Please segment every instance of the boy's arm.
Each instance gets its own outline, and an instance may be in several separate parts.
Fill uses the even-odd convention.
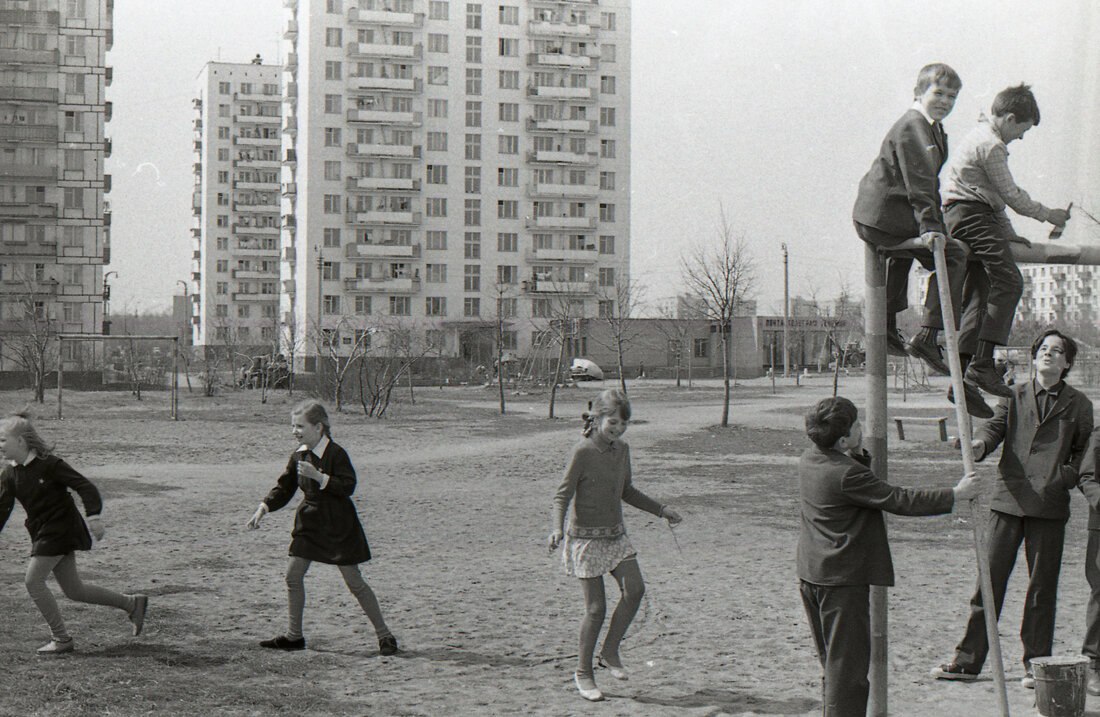
[[[1012,208],[1016,213],[1045,222],[1050,221],[1052,211],[1039,202],[1031,199],[1030,195],[1016,184],[1009,168],[1007,150],[1000,146],[994,146],[984,158],[983,167],[992,185],[1008,206]]]
[[[879,479],[869,470],[862,467],[852,467],[842,480],[842,491],[854,504],[899,515],[916,516],[936,515],[951,512],[954,505],[954,493],[952,488],[922,489],[912,489],[893,486]]]
[[[931,134],[931,128],[922,117],[903,126],[896,148],[896,152],[899,168],[921,236],[931,232],[944,233],[939,184],[938,150]]]
[[[1097,452],[1100,448],[1100,429],[1096,429],[1091,434],[1080,465],[1078,488],[1085,497],[1093,511],[1100,511],[1100,478],[1096,476]]]
[[[1009,403],[1015,398],[998,402],[994,414],[974,435],[975,441],[981,441],[984,448],[980,455],[975,455],[975,460],[980,461],[995,450],[1003,441],[1007,428],[1007,419]]]
[[[1073,439],[1069,456],[1066,463],[1061,468],[1064,482],[1068,490],[1077,486],[1081,478],[1082,466],[1084,460],[1089,453],[1092,445],[1093,421],[1093,410],[1090,402],[1085,400],[1086,407],[1078,412]]]

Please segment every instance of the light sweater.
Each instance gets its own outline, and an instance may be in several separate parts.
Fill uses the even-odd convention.
[[[624,441],[607,441],[594,430],[592,435],[578,442],[574,447],[571,459],[554,499],[553,530],[562,530],[566,513],[572,501],[573,507],[568,533],[571,537],[588,538],[609,538],[624,535],[622,502],[660,517],[663,506],[634,487],[632,483],[629,447]]]

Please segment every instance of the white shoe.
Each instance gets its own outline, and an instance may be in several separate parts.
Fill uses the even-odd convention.
[[[629,679],[627,673],[622,665],[616,666],[611,664],[601,656],[596,657],[598,666],[608,670],[611,676],[615,679],[624,681]]]
[[[602,701],[606,698],[596,685],[593,678],[583,677],[576,673],[574,675],[574,683],[580,695],[585,699],[589,701]]]
[[[74,642],[71,638],[65,641],[52,640],[45,645],[37,649],[37,654],[44,656],[52,656],[72,652],[75,648]]]

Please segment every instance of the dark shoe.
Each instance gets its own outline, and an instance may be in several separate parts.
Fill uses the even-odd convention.
[[[1100,668],[1093,666],[1088,669],[1088,675],[1087,690],[1088,694],[1095,696],[1100,696]]]
[[[931,670],[930,675],[937,679],[959,681],[973,681],[977,679],[979,672],[968,669],[961,666],[954,662],[950,662],[939,666]]]
[[[918,338],[914,338],[907,344],[907,351],[908,355],[922,360],[926,363],[937,373],[944,375],[950,375],[950,370],[947,364],[944,360],[942,350],[938,344]]]
[[[981,419],[988,419],[992,417],[994,412],[985,400],[978,389],[969,383],[964,381],[964,396],[966,403],[966,409],[970,416]],[[955,404],[953,385],[948,388],[947,398],[949,402]]]
[[[398,644],[396,639],[392,634],[378,639],[379,649],[379,653],[384,656],[390,656],[396,654],[398,651]]]
[[[74,651],[75,647],[74,641],[71,638],[64,641],[52,640],[48,643],[37,649],[37,654],[41,656],[54,656],[72,652]]]
[[[132,632],[133,636],[139,636],[142,632],[148,606],[148,597],[144,595],[134,595],[135,604],[133,609],[129,614],[129,619],[133,625]]]
[[[886,330],[886,351],[888,355],[901,357],[907,355],[906,342],[898,330],[896,328]]]
[[[982,359],[974,359],[967,368],[964,380],[975,385],[982,390],[993,395],[1004,398],[1011,398],[1013,394],[1012,390],[1003,382],[1003,374],[997,371],[992,359],[986,358]]]
[[[1035,689],[1035,679],[1032,672],[1030,668],[1029,668],[1021,679],[1020,683],[1023,688],[1030,689]]]
[[[305,638],[291,639],[281,635],[268,640],[264,640],[259,643],[261,647],[289,651],[301,650],[305,648]]]

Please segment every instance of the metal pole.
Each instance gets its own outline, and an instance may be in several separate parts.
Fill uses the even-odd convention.
[[[933,248],[937,280],[943,317],[946,348],[955,400],[956,417],[964,469],[968,473],[975,470],[975,462],[972,449],[971,423],[966,408],[962,368],[958,350],[958,340],[950,291],[943,242],[937,241]],[[989,570],[987,546],[984,538],[983,519],[978,501],[972,499],[969,503],[975,550],[978,566],[980,591],[984,608],[984,616],[990,652],[989,658],[993,671],[997,695],[1002,715],[1008,717],[1009,711],[993,588]]]
[[[784,273],[784,317],[783,340],[784,378],[790,377],[789,333],[789,292],[788,269],[788,252],[787,245],[783,242],[782,246]]]
[[[178,408],[179,388],[178,375],[179,353],[180,348],[178,337],[174,341],[173,370],[173,378],[171,400],[171,416],[173,420],[178,420]]]
[[[64,338],[59,336],[58,341],[58,360],[57,383],[57,418],[62,420],[62,404],[63,382],[63,344]]]
[[[865,315],[867,397],[864,443],[871,456],[871,469],[880,480],[888,481],[887,440],[886,311],[885,260],[869,244],[865,249],[865,297],[867,308]],[[868,713],[869,717],[887,717],[888,641],[888,605],[886,588],[882,586],[870,586],[871,661],[869,675],[870,687]]]

